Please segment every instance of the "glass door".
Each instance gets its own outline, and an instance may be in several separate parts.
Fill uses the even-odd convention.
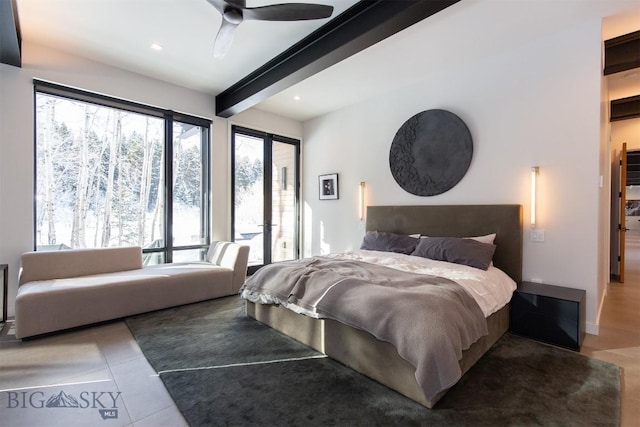
[[[274,262],[297,259],[299,255],[299,164],[300,141],[244,128],[232,126],[233,197],[232,228],[234,241],[250,245],[249,272],[251,273],[264,265]]]
[[[271,146],[272,179],[271,186],[271,261],[274,262],[298,259],[298,191],[298,158],[299,144],[295,144],[281,141],[273,140]]]

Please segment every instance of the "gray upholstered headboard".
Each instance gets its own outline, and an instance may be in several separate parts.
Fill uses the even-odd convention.
[[[496,249],[493,260],[495,266],[501,269],[517,282],[522,281],[522,255],[523,251],[522,210],[522,205],[423,205],[419,206],[371,206],[367,207],[366,231],[382,231],[400,234],[419,234],[435,237],[465,237],[485,235],[493,233],[497,234],[495,241]]]

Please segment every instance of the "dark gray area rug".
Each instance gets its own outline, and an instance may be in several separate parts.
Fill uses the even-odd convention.
[[[513,335],[507,334],[430,410],[301,344],[245,316],[242,300],[235,296],[129,317],[126,322],[146,357],[157,372],[182,413],[191,426],[532,426],[618,426],[620,418],[620,368],[614,365]]]

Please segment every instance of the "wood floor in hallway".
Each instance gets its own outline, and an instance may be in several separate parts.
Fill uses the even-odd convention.
[[[625,248],[625,284],[613,281],[608,284],[607,293],[602,308],[599,325],[599,336],[586,335],[581,351],[583,354],[619,365],[623,369],[622,380],[622,413],[621,426],[626,427],[640,427],[640,233],[636,234],[628,233]]]

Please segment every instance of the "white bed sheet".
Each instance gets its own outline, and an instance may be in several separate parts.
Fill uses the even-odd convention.
[[[486,271],[468,266],[397,253],[363,250],[356,250],[347,252],[322,255],[329,258],[347,260],[354,260],[381,265],[399,270],[423,274],[428,274],[447,278],[461,285],[476,300],[486,318],[503,307],[511,300],[516,284],[506,273],[492,265]]]

